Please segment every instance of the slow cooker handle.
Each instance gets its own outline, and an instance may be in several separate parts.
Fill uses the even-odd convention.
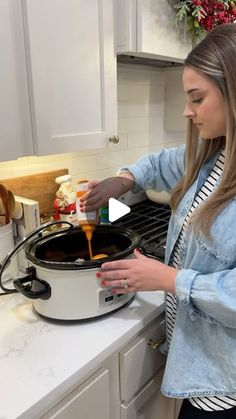
[[[67,221],[51,221],[41,225],[37,228],[31,232],[25,237],[23,237],[13,249],[9,251],[5,258],[3,260],[1,265],[0,263],[0,287],[4,292],[0,294],[0,295],[11,294],[15,293],[18,291],[15,289],[9,289],[4,286],[2,282],[2,276],[5,269],[10,263],[13,256],[18,253],[21,248],[34,236],[40,233],[42,234],[42,231],[53,225],[58,224],[65,224],[69,225],[69,228],[73,228],[74,226],[73,224]]]
[[[16,289],[18,291],[26,297],[32,299],[37,299],[39,298],[45,300],[49,299],[51,295],[51,288],[49,284],[44,280],[37,278],[36,273],[35,267],[31,267],[26,270],[30,274],[24,277],[20,278],[19,278],[13,281],[14,286]],[[34,281],[34,286],[36,281],[37,285],[40,289],[36,291],[32,290],[33,281]],[[27,283],[27,285],[23,284]]]
[[[145,240],[140,239],[142,240],[139,243],[138,248],[139,250],[143,255],[148,257],[152,259],[160,261],[160,259],[158,257],[147,252],[146,253],[145,246]]]

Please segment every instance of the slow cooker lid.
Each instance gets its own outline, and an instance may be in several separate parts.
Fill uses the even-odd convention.
[[[37,265],[52,269],[68,270],[73,269],[86,269],[98,267],[105,261],[114,260],[124,258],[133,253],[134,248],[138,246],[140,241],[140,236],[135,233],[131,230],[109,225],[98,225],[93,233],[92,244],[93,255],[104,254],[108,254],[107,258],[94,260],[90,260],[88,245],[84,232],[78,227],[53,232],[36,239],[29,243],[25,250],[27,256],[30,261]]]

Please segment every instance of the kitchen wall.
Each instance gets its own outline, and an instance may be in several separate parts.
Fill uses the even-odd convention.
[[[114,175],[119,167],[123,164],[132,163],[139,157],[149,151],[157,151],[163,147],[170,147],[175,146],[184,142],[184,131],[172,131],[164,130],[163,123],[164,119],[166,76],[166,71],[152,66],[134,65],[118,63],[118,130],[121,141],[117,144],[109,144],[106,149],[42,157],[28,157],[20,158],[15,161],[4,162],[0,163],[0,179],[22,176],[29,174],[38,173],[63,168],[68,168],[70,173],[73,177],[74,181],[80,178],[102,178]]]

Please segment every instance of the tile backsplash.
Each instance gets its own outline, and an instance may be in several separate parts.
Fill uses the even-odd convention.
[[[165,97],[166,79],[166,71],[151,66],[123,64],[118,64],[118,129],[120,140],[118,144],[108,144],[106,149],[92,150],[76,153],[53,155],[41,157],[24,157],[14,161],[4,162],[0,163],[0,179],[22,176],[30,174],[39,173],[62,168],[67,168],[75,181],[80,178],[104,178],[109,176],[113,176],[121,165],[128,164],[133,162],[142,155],[150,151],[157,151],[164,147],[172,147],[183,143],[185,135],[183,131],[164,131],[164,124]]]

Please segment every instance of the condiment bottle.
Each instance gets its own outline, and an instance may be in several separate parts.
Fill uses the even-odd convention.
[[[102,207],[99,209],[100,223],[101,224],[110,224],[109,217],[109,208],[107,207]]]
[[[53,206],[56,211],[56,213],[53,218],[56,220],[60,220],[64,221],[75,222],[76,220],[76,214],[75,216],[76,208],[75,202],[76,200],[76,194],[72,186],[72,177],[69,175],[63,175],[65,176],[60,176],[55,179],[55,182],[60,186],[56,193],[56,197],[53,203]]]
[[[76,212],[78,221],[80,225],[93,225],[98,224],[99,218],[99,214],[97,210],[92,211],[88,212],[81,212],[80,205],[80,201],[81,197],[89,191],[88,186],[88,180],[79,180],[78,182],[77,180],[76,195]]]

